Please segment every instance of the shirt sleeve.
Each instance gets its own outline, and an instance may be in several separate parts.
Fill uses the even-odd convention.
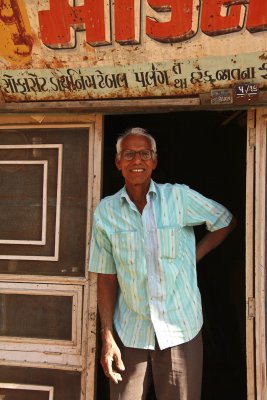
[[[109,274],[116,274],[116,268],[112,252],[112,246],[110,241],[106,233],[103,229],[98,222],[97,217],[94,217],[90,250],[89,271],[98,273]]]
[[[230,211],[222,205],[215,201],[205,197],[199,193],[193,190],[186,186],[186,209],[184,217],[185,219],[184,224],[191,226],[205,224],[207,229],[212,232],[225,227],[229,225],[232,219],[232,215]]]

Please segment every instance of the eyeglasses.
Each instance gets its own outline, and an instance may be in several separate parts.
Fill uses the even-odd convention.
[[[119,153],[119,154],[124,160],[129,161],[133,160],[136,156],[138,153],[142,161],[150,160],[152,157],[153,159],[154,151],[152,150],[142,150],[138,151],[130,150],[125,150]]]

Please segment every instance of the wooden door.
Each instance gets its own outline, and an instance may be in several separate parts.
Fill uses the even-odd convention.
[[[99,199],[100,192],[102,120],[97,116],[35,116],[0,117],[0,398],[7,400],[46,400],[89,400],[94,398],[96,295],[94,278],[87,273],[92,211]]]

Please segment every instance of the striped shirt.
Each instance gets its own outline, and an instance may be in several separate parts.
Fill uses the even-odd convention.
[[[196,246],[193,226],[204,224],[210,232],[228,226],[233,216],[227,209],[218,203],[203,196],[185,185],[157,184],[151,180],[150,188],[147,194],[147,203],[141,215],[129,197],[125,187],[117,193],[102,200],[95,211],[90,254],[90,271],[107,274],[117,274],[119,285],[119,293],[114,315],[115,328],[124,345],[130,347],[148,349],[155,349],[155,334],[161,349],[175,346],[193,339],[200,330],[203,322],[200,293],[197,285],[196,266]]]

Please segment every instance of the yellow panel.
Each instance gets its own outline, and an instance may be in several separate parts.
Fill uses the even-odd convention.
[[[33,38],[29,20],[23,0],[3,0],[0,3],[0,35],[1,39],[0,44],[0,56],[13,63],[16,64],[26,63],[30,61],[33,44]]]

